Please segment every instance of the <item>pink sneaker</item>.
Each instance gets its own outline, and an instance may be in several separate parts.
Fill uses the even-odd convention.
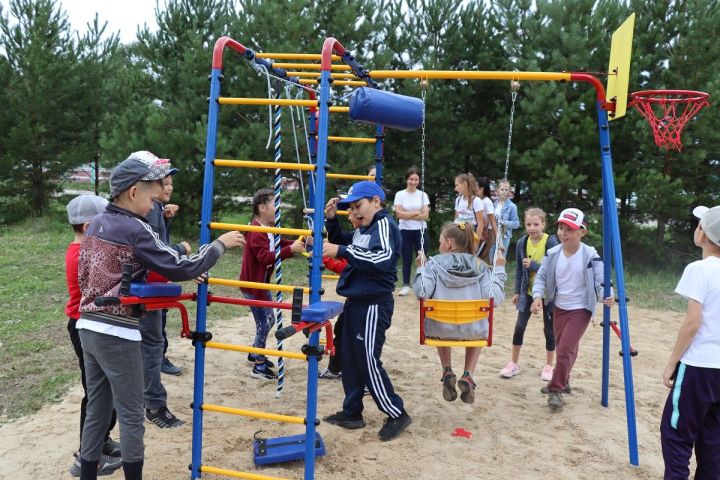
[[[511,378],[520,373],[519,367],[511,360],[504,368],[499,371],[499,376],[506,378]]]
[[[552,378],[554,372],[554,368],[552,365],[546,364],[543,368],[540,375],[541,380],[546,381],[550,381]]]

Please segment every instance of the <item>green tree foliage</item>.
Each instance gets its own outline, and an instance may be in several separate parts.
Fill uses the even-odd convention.
[[[191,229],[199,215],[207,125],[208,76],[214,42],[224,34],[259,52],[320,53],[325,37],[334,36],[369,69],[400,69],[558,71],[593,71],[604,82],[612,33],[631,12],[637,13],[629,91],[663,88],[702,90],[711,93],[711,103],[720,95],[718,34],[720,14],[719,2],[694,0],[501,0],[460,2],[448,0],[346,0],[273,2],[269,0],[171,0],[156,12],[158,31],[141,30],[133,45],[118,46],[115,39],[106,40],[97,21],[84,35],[72,36],[66,15],[50,0],[13,0],[0,25],[0,99],[6,107],[0,114],[0,161],[4,170],[0,185],[0,205],[27,203],[42,211],[57,177],[71,167],[98,157],[109,168],[135,150],[147,149],[172,159],[182,172],[176,178],[176,202],[183,206],[182,220]],[[615,180],[624,240],[636,256],[669,257],[667,248],[683,250],[689,248],[690,208],[697,203],[716,204],[720,185],[720,115],[713,105],[687,125],[682,153],[657,149],[646,121],[631,109],[626,117],[611,124]],[[509,173],[521,209],[537,204],[553,214],[570,204],[585,209],[599,220],[601,197],[600,162],[595,92],[588,83],[523,82],[518,92]],[[496,179],[504,174],[511,93],[508,81],[430,81],[424,88],[418,80],[380,79],[380,88],[416,97],[426,96],[426,186],[438,224],[449,217],[455,175],[466,171]],[[266,147],[269,115],[267,107],[221,107],[217,152],[219,158],[271,160],[274,152]],[[263,97],[274,95],[307,98],[307,94],[273,81],[269,92],[267,77],[229,49],[224,53],[222,97]],[[404,188],[404,171],[420,162],[422,132],[386,131],[384,183],[392,192]],[[272,172],[261,170],[217,170],[215,180],[216,216],[238,207],[237,199],[272,184]],[[367,145],[330,143],[329,162],[335,172],[362,173],[374,161],[375,151]],[[294,131],[286,108],[283,117],[283,160],[295,161],[295,136],[301,161],[308,159],[302,117],[297,115]],[[344,115],[331,116],[330,135],[374,136],[374,127],[353,123]],[[351,88],[335,86],[335,101],[342,101]],[[332,182],[327,192],[346,189],[350,182]],[[2,208],[6,210],[26,214],[25,210]],[[649,232],[640,225],[655,225]]]
[[[30,214],[39,214],[45,211],[50,196],[57,188],[57,181],[68,169],[95,157],[98,151],[99,123],[105,110],[102,106],[104,99],[103,78],[108,72],[103,68],[104,58],[117,46],[117,39],[100,40],[105,30],[95,21],[84,36],[76,36],[70,26],[66,13],[58,8],[52,0],[11,0],[10,15],[0,16],[0,44],[2,48],[4,79],[6,83],[4,108],[5,140],[0,161],[4,180],[0,185],[5,221]],[[13,208],[22,205],[26,208]]]

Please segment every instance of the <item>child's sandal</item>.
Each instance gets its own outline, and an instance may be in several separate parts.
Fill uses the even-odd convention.
[[[449,401],[455,401],[458,395],[455,387],[456,383],[456,375],[450,370],[446,370],[443,375],[442,379],[443,389],[443,396],[444,400]]]
[[[459,388],[461,392],[460,397],[462,402],[467,403],[474,403],[475,395],[474,397],[474,392],[476,385],[471,376],[469,375],[464,375],[457,383]]]

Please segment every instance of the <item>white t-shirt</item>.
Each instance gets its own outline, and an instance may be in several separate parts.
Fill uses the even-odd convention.
[[[582,247],[576,253],[569,257],[564,254],[564,252],[560,252],[556,266],[556,285],[557,291],[555,299],[555,306],[564,310],[574,310],[586,308],[585,295],[585,283],[584,270],[582,262]]]
[[[483,210],[485,222],[489,224],[488,225],[488,229],[492,230],[492,224],[488,223],[488,215],[495,215],[495,209],[494,205],[492,201],[489,197],[483,197],[482,200],[484,211]]]
[[[394,207],[401,206],[405,212],[413,212],[420,211],[422,207],[430,204],[429,199],[426,193],[416,189],[414,192],[410,193],[405,189],[396,193],[394,200]],[[399,219],[399,228],[402,230],[419,230],[426,227],[426,222],[422,220],[404,219]]]
[[[696,367],[720,369],[720,281],[720,258],[712,256],[702,260],[693,262],[686,267],[676,288],[675,292],[687,298],[692,299],[702,304],[702,316],[701,325],[690,345],[681,358],[682,363]]]
[[[484,212],[485,207],[482,200],[478,197],[473,197],[472,203],[472,207],[469,206],[467,199],[463,196],[459,196],[456,200],[455,205],[456,217],[454,221],[458,223],[463,221],[473,225],[473,226],[477,226],[476,212]]]

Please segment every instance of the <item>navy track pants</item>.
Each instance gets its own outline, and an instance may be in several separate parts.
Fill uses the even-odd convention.
[[[390,296],[390,300],[377,304],[370,304],[349,300],[345,304],[341,354],[342,368],[342,379],[345,395],[343,406],[343,413],[351,418],[362,415],[364,390],[367,386],[378,408],[391,418],[398,418],[403,412],[403,401],[395,392],[386,371],[383,367],[380,358],[385,339],[385,332],[390,327],[394,304]]]
[[[667,398],[660,426],[662,450],[665,464],[664,480],[689,479],[689,462],[694,446],[697,465],[694,480],[720,480],[720,369],[696,367],[680,363],[678,367],[674,385]]]

